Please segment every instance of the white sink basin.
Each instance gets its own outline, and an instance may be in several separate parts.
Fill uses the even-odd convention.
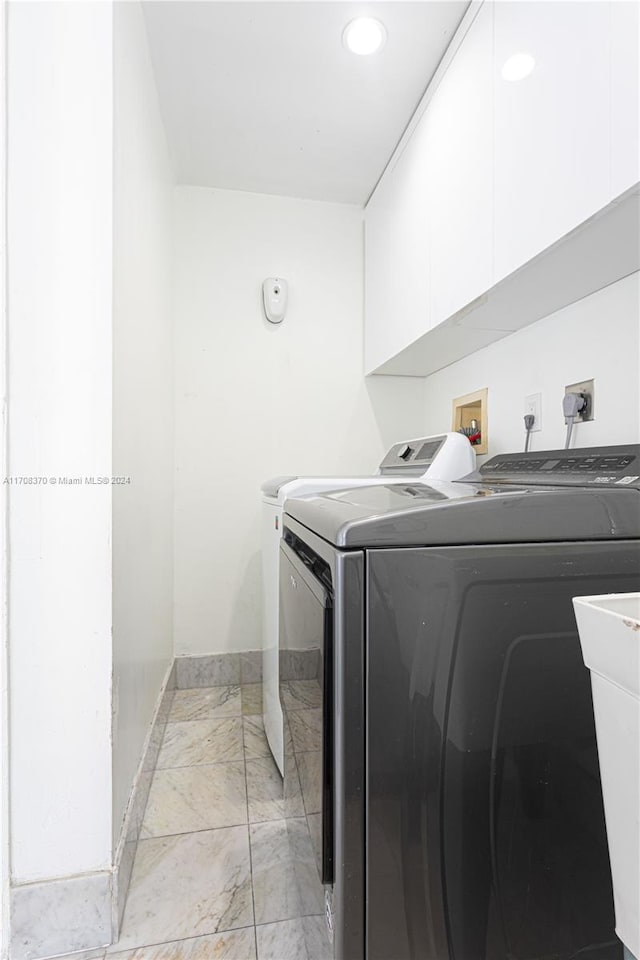
[[[584,660],[591,671],[592,688],[609,849],[613,881],[616,918],[616,932],[629,951],[636,957],[640,957],[640,594],[602,595],[573,599]]]

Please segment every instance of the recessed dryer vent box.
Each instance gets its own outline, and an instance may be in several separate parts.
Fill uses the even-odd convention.
[[[452,430],[457,431],[461,430],[470,437],[477,425],[480,431],[480,441],[472,444],[477,455],[488,453],[488,432],[487,403],[488,389],[484,388],[460,397],[453,400],[452,421]]]

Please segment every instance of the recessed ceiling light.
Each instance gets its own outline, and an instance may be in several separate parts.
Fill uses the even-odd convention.
[[[362,17],[353,20],[346,26],[343,32],[343,43],[352,52],[359,55],[369,55],[381,49],[386,39],[386,30],[384,26],[379,20],[368,17]]]
[[[522,80],[531,74],[535,67],[536,63],[535,59],[530,53],[520,52],[509,57],[503,65],[501,73],[504,80],[512,82]]]

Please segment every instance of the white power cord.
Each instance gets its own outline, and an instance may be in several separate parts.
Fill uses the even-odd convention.
[[[565,445],[565,449],[568,449],[571,441],[573,426],[578,415],[586,407],[587,401],[586,397],[582,394],[576,393],[567,393],[563,399],[563,412],[567,426],[567,431]]]

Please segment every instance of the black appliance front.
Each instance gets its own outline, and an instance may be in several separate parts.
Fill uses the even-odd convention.
[[[367,552],[367,715],[366,960],[619,960],[623,951],[614,934],[613,905],[589,677],[583,663],[571,603],[572,596],[639,590],[640,556],[636,541],[373,550]]]

